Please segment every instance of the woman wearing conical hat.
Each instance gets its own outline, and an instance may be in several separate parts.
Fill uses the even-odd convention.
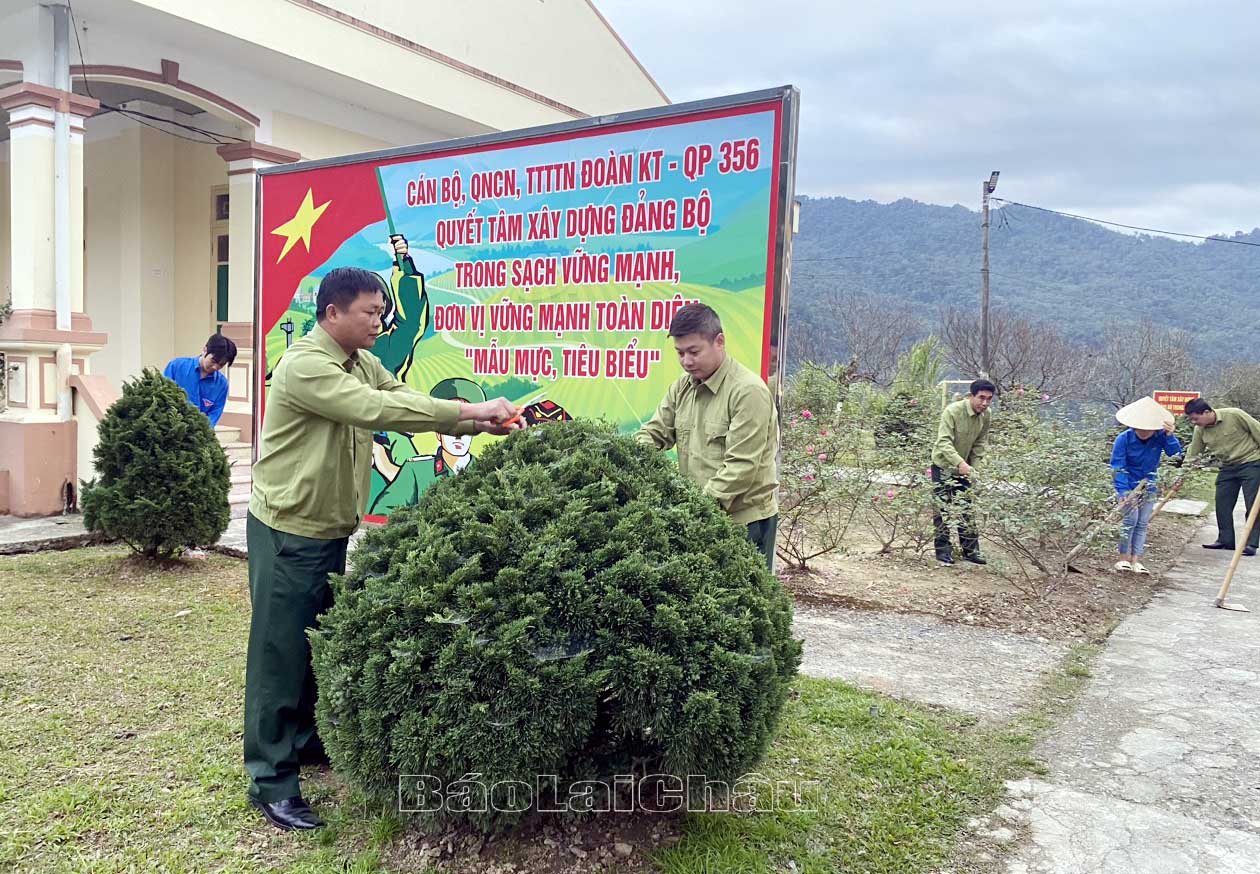
[[[1118,548],[1119,558],[1114,569],[1142,574],[1151,573],[1140,560],[1144,550],[1148,527],[1155,506],[1157,471],[1162,455],[1174,456],[1181,453],[1180,443],[1173,434],[1174,422],[1173,415],[1148,396],[1118,410],[1115,418],[1128,428],[1115,439],[1111,460],[1116,490],[1121,499],[1127,502],[1123,531]]]

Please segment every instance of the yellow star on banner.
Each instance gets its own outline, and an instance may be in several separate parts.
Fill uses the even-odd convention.
[[[286,240],[277,262],[281,262],[300,239],[309,254],[312,228],[332,201],[330,200],[317,207],[313,204],[313,192],[309,188],[295,215],[289,220],[271,231],[275,235],[285,236]]]

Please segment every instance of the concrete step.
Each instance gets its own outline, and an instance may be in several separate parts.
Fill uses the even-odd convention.
[[[234,469],[238,469],[250,466],[253,460],[252,453],[253,448],[251,444],[238,442],[224,446],[224,450],[229,460],[233,465]]]
[[[223,425],[216,425],[214,428],[215,434],[221,445],[227,445],[240,442],[240,427],[235,427]]]
[[[245,518],[248,512],[248,506],[250,498],[249,491],[241,494],[230,494],[228,498],[231,518],[236,519]]]
[[[237,467],[232,467],[233,473],[230,479],[230,495],[250,495],[252,488],[252,477],[247,468],[244,472],[236,473]]]

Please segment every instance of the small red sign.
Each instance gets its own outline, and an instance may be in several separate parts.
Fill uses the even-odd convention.
[[[1201,397],[1200,393],[1196,391],[1154,391],[1153,398],[1156,402],[1175,415],[1184,415],[1186,404],[1191,400]]]

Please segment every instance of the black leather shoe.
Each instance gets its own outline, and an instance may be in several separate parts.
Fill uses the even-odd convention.
[[[298,795],[278,802],[267,803],[251,797],[250,804],[258,809],[271,824],[284,831],[317,829],[326,825],[313,812],[302,796]]]
[[[937,552],[935,558],[936,556],[937,561],[945,565],[954,565],[954,561],[951,554],[947,553]]]
[[[1236,547],[1232,545],[1227,545],[1217,541],[1212,543],[1202,545],[1203,549],[1222,550],[1232,550]]]
[[[964,552],[962,558],[967,561],[979,565],[987,565],[987,560],[982,557],[978,552]]]
[[[1248,557],[1255,556],[1257,551],[1255,547],[1248,546],[1244,548],[1243,555]]]

